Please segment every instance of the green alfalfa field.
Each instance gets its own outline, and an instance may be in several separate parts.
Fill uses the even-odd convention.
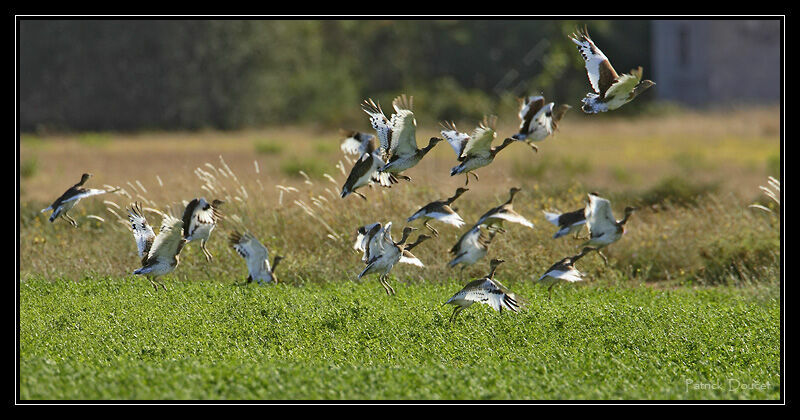
[[[780,179],[779,112],[774,108],[728,112],[684,113],[632,118],[567,116],[556,137],[544,140],[537,155],[524,145],[512,145],[475,179],[455,207],[469,225],[487,209],[504,201],[511,186],[522,187],[514,208],[535,223],[534,230],[511,224],[492,243],[486,258],[462,272],[447,268],[448,251],[463,230],[435,224],[441,235],[413,250],[427,267],[396,266],[389,278],[398,295],[388,297],[374,277],[355,279],[364,266],[352,248],[357,225],[392,221],[398,234],[407,217],[427,202],[449,196],[465,179],[447,176],[456,159],[445,142],[408,173],[413,179],[388,189],[364,188],[367,199],[337,196],[351,163],[339,152],[337,131],[302,127],[231,132],[45,135],[22,135],[19,145],[19,399],[348,399],[371,400],[416,399],[780,399],[781,374],[780,207],[758,188],[771,176]],[[135,244],[125,221],[125,206],[136,199],[151,208],[179,213],[183,203],[197,196],[225,199],[225,218],[207,245],[215,259],[207,264],[197,244],[187,245],[175,272],[163,278],[169,290],[158,292],[131,271],[138,269]],[[575,264],[587,276],[583,283],[557,286],[550,301],[546,289],[533,283],[552,263],[575,252],[581,241],[568,237],[552,240],[555,228],[544,219],[541,210],[581,208],[590,190],[609,198],[618,217],[626,205],[638,206],[621,241],[608,248],[609,266],[593,253]],[[486,275],[490,258],[505,259],[496,276],[525,302],[520,313],[498,313],[476,304],[449,324],[452,307],[441,305],[470,280]],[[275,286],[242,285],[247,268],[225,240],[239,220],[274,253],[286,256],[277,271],[281,282]],[[40,211],[85,173],[93,172],[90,187],[120,186],[120,192],[84,200],[71,212],[80,225],[76,230],[62,219],[51,225]],[[435,122],[418,118],[420,140],[436,134]],[[499,138],[513,131],[513,120],[498,128]],[[148,211],[151,224],[159,225],[159,217]],[[773,211],[750,207],[755,202]]]

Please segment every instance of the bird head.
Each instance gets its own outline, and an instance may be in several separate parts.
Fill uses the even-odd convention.
[[[90,177],[92,177],[92,174],[90,173],[86,173],[82,174],[81,180],[79,184],[79,185],[83,185],[86,181],[87,182]]]

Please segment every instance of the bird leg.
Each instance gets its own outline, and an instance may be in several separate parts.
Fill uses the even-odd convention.
[[[154,279],[155,282],[162,287],[164,291],[167,291],[167,289],[165,285],[161,282],[156,279]],[[157,291],[157,286],[156,289]]]
[[[463,309],[463,307],[461,306],[456,306],[450,318],[450,323],[453,323],[455,320],[457,316]]]
[[[552,295],[552,290],[556,283],[554,282],[548,289],[548,299],[550,302]]]
[[[387,294],[387,295],[391,295],[390,290],[389,292],[388,284],[385,282],[384,277],[382,274],[380,277],[379,275],[379,281],[385,290]]]
[[[395,174],[395,177],[401,179],[411,182],[411,178],[407,176],[399,174]]]
[[[73,227],[77,228],[78,226],[75,220],[65,213],[63,213],[62,216],[65,219],[70,223],[74,226]]]
[[[158,289],[158,286],[150,276],[147,276],[147,278],[150,282],[151,284],[154,288],[157,293]]]
[[[429,224],[428,221],[425,221],[424,223],[425,227],[429,229],[433,234],[435,237],[439,237],[439,235],[438,231]]]
[[[367,200],[366,196],[359,192],[355,191],[353,191],[353,193],[359,196],[366,201]]]
[[[597,252],[603,259],[605,263],[606,267],[607,266],[609,265],[607,257],[598,249]]]
[[[538,147],[532,143],[528,143],[528,145],[532,148],[534,152],[538,153]]]
[[[474,177],[476,181],[479,181],[479,178],[477,174],[473,172],[468,172],[468,175],[472,174],[471,175]]]
[[[388,277],[387,275],[384,279],[384,282],[388,288],[388,291],[389,289],[391,295],[395,295],[396,294],[394,289],[393,288],[388,282]]]
[[[212,256],[210,252],[206,249],[205,244],[206,244],[206,240],[201,240],[201,244],[200,245],[203,252],[207,260],[207,262],[210,262],[212,260]]]

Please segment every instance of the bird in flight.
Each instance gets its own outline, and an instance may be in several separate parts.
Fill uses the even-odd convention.
[[[616,109],[631,101],[647,89],[655,85],[651,80],[642,80],[643,71],[641,66],[627,74],[619,75],[613,68],[608,59],[589,37],[588,31],[585,27],[583,31],[578,30],[577,34],[573,33],[570,38],[576,45],[585,62],[588,78],[594,93],[590,92],[582,100],[584,113],[592,114]]]

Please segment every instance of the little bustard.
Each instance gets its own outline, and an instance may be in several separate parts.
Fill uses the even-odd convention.
[[[465,173],[467,186],[470,174],[478,180],[478,176],[473,171],[479,168],[489,165],[500,151],[516,140],[508,138],[499,146],[491,147],[492,142],[496,136],[495,127],[497,116],[484,117],[483,122],[473,131],[472,135],[458,132],[453,122],[442,123],[444,130],[440,131],[442,135],[454,149],[457,155],[457,160],[461,163],[451,169],[450,176]]]
[[[365,269],[359,274],[358,279],[366,275],[374,273],[380,273],[379,281],[384,288],[388,295],[394,295],[395,291],[388,283],[387,277],[391,269],[398,263],[404,263],[424,267],[424,264],[415,256],[409,251],[430,237],[426,235],[420,235],[414,243],[410,244],[405,244],[411,232],[418,229],[411,227],[404,228],[402,238],[398,243],[392,240],[390,231],[391,227],[391,221],[383,228],[378,229],[379,224],[370,229],[377,232],[368,236],[369,242],[365,247],[365,258],[368,258]]]
[[[429,224],[429,220],[435,219],[459,228],[465,224],[463,220],[450,205],[465,192],[469,190],[465,188],[458,188],[453,196],[446,199],[432,202],[426,205],[413,214],[407,221],[410,222],[420,218],[424,220],[424,226],[430,230],[437,238],[439,235],[438,231]]]
[[[251,283],[254,279],[260,286],[264,283],[277,283],[278,279],[275,273],[275,269],[283,258],[280,254],[275,256],[271,268],[269,261],[269,251],[259,240],[248,231],[243,234],[235,230],[229,236],[229,244],[246,262],[248,270],[248,276],[244,284]]]
[[[512,187],[509,191],[509,197],[507,201],[500,205],[491,209],[482,215],[476,224],[486,224],[487,227],[496,225],[502,233],[502,221],[508,221],[513,223],[517,223],[530,228],[534,228],[534,224],[516,212],[513,208],[513,202],[515,195],[521,191],[521,189],[517,187]]]
[[[548,286],[548,299],[550,299],[552,294],[552,289],[558,282],[562,281],[573,282],[582,281],[584,274],[574,268],[574,263],[579,259],[589,252],[595,250],[594,248],[586,247],[578,254],[564,258],[552,265],[536,282]]]
[[[489,246],[498,231],[494,228],[487,228],[487,226],[482,224],[477,224],[468,231],[463,234],[455,245],[448,251],[455,256],[448,264],[449,267],[454,267],[459,264],[462,264],[461,271],[468,266],[475,263],[486,255]]]
[[[366,196],[356,190],[356,189],[374,182],[379,184],[384,187],[388,187],[397,182],[397,180],[392,174],[379,172],[378,170],[384,163],[380,157],[378,151],[375,150],[370,153],[365,153],[356,161],[347,178],[342,188],[341,197],[344,198],[351,193],[355,194],[366,200]]]
[[[371,154],[376,149],[375,142],[375,136],[370,134],[356,131],[349,131],[340,129],[340,133],[346,137],[341,143],[340,148],[343,153],[357,156],[361,156],[365,153]]]
[[[173,271],[179,263],[179,255],[186,241],[182,234],[183,221],[168,214],[164,214],[158,235],[155,235],[153,230],[142,213],[141,203],[135,202],[128,207],[128,214],[139,257],[143,265],[132,273],[146,276],[157,292],[159,284],[166,291],[165,285],[156,279]]]
[[[40,211],[42,213],[49,210],[53,210],[49,219],[52,224],[56,218],[61,217],[66,220],[76,228],[78,227],[77,222],[67,214],[81,199],[96,195],[115,192],[120,189],[108,190],[84,188],[83,186],[93,174],[83,173],[80,181],[71,187],[59,197],[48,207]]]
[[[577,235],[580,230],[586,223],[585,208],[581,208],[574,211],[565,213],[550,212],[544,211],[545,218],[551,223],[558,227],[559,229],[553,236],[554,239],[573,233],[577,236]]]
[[[585,29],[569,37],[576,45],[585,62],[588,78],[594,93],[587,93],[586,97],[582,99],[582,109],[584,113],[592,114],[616,109],[631,101],[637,96],[655,84],[649,80],[642,80],[642,67],[633,70],[628,74],[618,75],[610,63],[608,59],[589,37],[588,31]]]
[[[628,206],[624,209],[625,217],[618,221],[614,219],[609,200],[600,197],[593,192],[588,194],[589,202],[585,210],[586,220],[586,224],[590,233],[589,240],[583,243],[580,247],[590,246],[594,247],[608,266],[608,259],[601,251],[601,249],[619,240],[625,232],[624,226],[630,216],[637,208]]]
[[[530,146],[534,151],[538,152],[538,148],[533,142],[542,141],[557,130],[559,122],[564,115],[571,107],[568,105],[560,105],[557,109],[553,102],[546,104],[543,96],[530,96],[520,99],[521,107],[518,116],[521,122],[519,128],[518,133],[512,136],[513,139],[524,142]]]
[[[220,207],[223,203],[223,201],[215,199],[210,203],[202,198],[195,198],[189,202],[184,211],[182,219],[183,223],[183,233],[187,243],[194,241],[199,240],[201,249],[206,259],[210,262],[212,258],[211,253],[207,250],[206,245],[211,233],[218,223],[222,218]]]
[[[413,98],[402,95],[395,98],[392,103],[395,112],[389,120],[378,105],[371,99],[366,100],[361,104],[362,108],[370,117],[371,124],[377,133],[382,153],[382,158],[386,163],[378,171],[392,173],[399,178],[410,180],[409,176],[401,175],[400,173],[414,166],[442,139],[435,137],[430,138],[428,145],[421,149],[418,148],[416,140],[416,122],[413,111]]]
[[[486,304],[496,311],[501,312],[505,309],[517,312],[520,306],[515,295],[506,288],[498,281],[493,278],[498,267],[504,260],[498,259],[494,259],[490,261],[491,271],[486,277],[469,282],[465,287],[450,298],[444,305],[449,304],[456,305],[450,319],[450,323],[454,322],[459,313],[476,302]]]

